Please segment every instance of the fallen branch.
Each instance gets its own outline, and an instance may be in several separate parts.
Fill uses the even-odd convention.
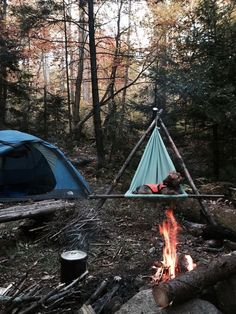
[[[23,303],[27,303],[38,300],[42,297],[40,296],[21,296],[15,297],[13,300],[12,297],[8,296],[0,295],[0,303],[10,303],[15,305],[19,305]]]
[[[42,289],[38,285],[34,285],[28,288],[21,292],[19,296],[0,296],[0,303],[7,305],[6,309],[9,313],[17,309],[17,313],[21,314],[25,314],[36,313],[36,311],[42,308],[53,309],[64,301],[65,298],[71,296],[75,293],[79,282],[89,273],[86,270],[84,273],[69,284],[65,286],[65,284],[58,284],[55,288],[51,290],[46,294],[42,294]]]
[[[230,255],[226,255],[215,260],[204,266],[198,266],[193,270],[180,275],[174,279],[158,284],[154,284],[152,290],[154,299],[158,306],[164,308],[172,304],[172,302],[179,303],[190,299],[193,297],[202,293],[204,289],[209,287],[213,285],[219,281],[226,279],[236,273],[236,252],[234,252]]]
[[[206,240],[213,239],[218,240],[222,240],[226,239],[231,241],[236,242],[236,233],[235,231],[220,225],[211,225],[195,223],[194,223],[186,221],[183,223],[188,232],[189,232],[197,236],[202,236],[202,238]]]

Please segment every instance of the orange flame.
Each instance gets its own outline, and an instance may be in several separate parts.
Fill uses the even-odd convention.
[[[178,264],[177,249],[176,251],[177,245],[177,233],[180,228],[177,223],[174,217],[173,212],[172,210],[166,210],[166,215],[168,219],[164,221],[162,225],[159,226],[159,230],[161,235],[163,235],[165,244],[163,250],[163,264],[168,270],[164,280],[175,278],[177,265]]]
[[[154,282],[166,281],[175,278],[176,274],[178,270],[178,263],[177,248],[178,240],[177,238],[178,232],[181,228],[177,223],[172,210],[168,209],[166,212],[167,220],[162,221],[164,222],[159,226],[159,230],[164,239],[163,256],[163,261],[155,264],[157,265],[152,267],[157,271],[154,276],[151,277]],[[190,255],[185,255],[186,267],[187,270],[190,271],[196,267]]]

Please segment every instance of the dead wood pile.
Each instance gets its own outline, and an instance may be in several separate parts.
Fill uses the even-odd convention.
[[[81,279],[82,281],[88,273],[88,270],[79,277],[69,284],[67,285],[60,283],[53,288],[46,292],[45,293],[44,289],[40,284],[40,282],[34,284],[30,286],[25,286],[27,275],[25,275],[22,279],[17,285],[13,285],[11,289],[4,295],[0,295],[0,304],[4,309],[6,313],[12,313],[25,314],[36,313],[38,310],[43,309],[48,313],[53,313],[53,311],[58,309],[65,301],[68,297],[72,298],[77,296],[79,292]]]

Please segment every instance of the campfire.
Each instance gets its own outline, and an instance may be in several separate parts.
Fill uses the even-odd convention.
[[[190,271],[196,267],[196,265],[193,261],[190,255],[184,255],[180,260],[177,255],[178,233],[181,229],[177,222],[171,209],[168,209],[166,212],[167,219],[163,221],[162,225],[159,225],[159,231],[162,236],[164,240],[163,255],[163,261],[159,262],[159,261],[154,264],[153,269],[155,270],[155,274],[152,277],[152,281],[155,283],[164,282],[174,278],[183,270]]]
[[[190,255],[182,255],[177,252],[178,240],[178,234],[181,229],[174,217],[172,210],[167,210],[166,213],[167,218],[159,227],[160,234],[162,235],[164,240],[163,255],[163,260],[156,262],[153,267],[155,273],[152,277],[152,292],[156,304],[162,308],[169,306],[175,301],[175,304],[183,302],[192,298],[197,295],[201,295],[206,288],[213,286],[216,282],[227,279],[234,274],[236,274],[236,252],[219,257],[207,265],[199,263],[197,267]]]

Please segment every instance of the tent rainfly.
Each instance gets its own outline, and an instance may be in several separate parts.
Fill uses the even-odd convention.
[[[57,199],[86,198],[91,192],[88,184],[80,173],[57,147],[35,136],[14,130],[5,130],[0,132],[0,202],[7,201],[26,200],[30,199],[34,200]]]

